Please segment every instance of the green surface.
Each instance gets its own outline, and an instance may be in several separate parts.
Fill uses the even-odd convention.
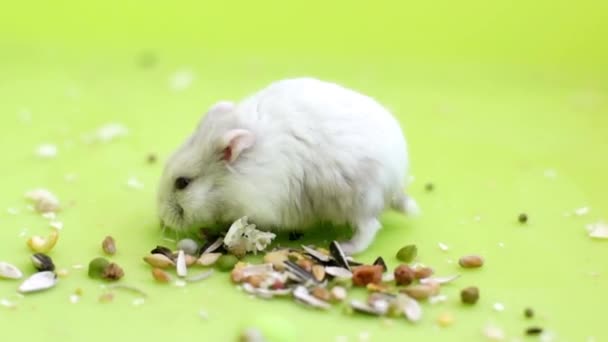
[[[112,0],[96,3],[68,1],[4,3],[0,19],[0,157],[0,260],[11,262],[31,274],[26,237],[50,232],[45,220],[27,210],[22,194],[31,188],[47,187],[59,196],[65,208],[58,216],[65,226],[51,255],[59,266],[71,272],[51,291],[16,298],[17,281],[0,280],[0,297],[17,302],[16,310],[0,306],[2,339],[70,341],[143,340],[233,340],[244,326],[258,326],[274,341],[305,340],[334,341],[338,335],[356,341],[368,334],[371,341],[423,340],[432,341],[483,340],[481,329],[490,323],[503,328],[508,341],[521,338],[527,325],[538,325],[550,330],[556,341],[584,341],[592,335],[600,342],[608,338],[604,318],[608,303],[608,242],[588,239],[584,225],[608,218],[607,180],[608,107],[607,3],[599,1],[471,2],[418,3],[388,2],[233,2],[229,4],[176,1],[170,6]],[[388,212],[382,219],[384,227],[370,249],[359,257],[367,262],[382,254],[391,266],[398,264],[393,254],[406,243],[418,244],[418,260],[433,266],[440,275],[463,273],[463,277],[443,291],[450,297],[444,305],[424,305],[424,320],[415,327],[405,321],[343,315],[339,309],[326,313],[311,311],[290,301],[266,301],[250,298],[231,286],[227,275],[219,273],[204,282],[183,288],[156,284],[141,259],[154,245],[163,242],[155,212],[155,185],[167,155],[193,129],[202,112],[218,99],[238,99],[279,78],[308,75],[339,82],[374,96],[397,114],[409,141],[415,180],[410,189],[425,213],[417,220]],[[132,305],[137,295],[118,291],[113,303],[99,304],[100,282],[88,279],[85,269],[71,269],[101,255],[100,243],[107,234],[115,236],[119,251],[113,259],[126,269],[122,283],[136,286],[150,294],[141,307]],[[105,144],[86,144],[82,137],[108,122],[121,122],[131,130],[128,137]],[[452,262],[465,253],[480,253],[488,262],[481,270],[462,271]],[[467,309],[458,303],[458,289],[471,285],[480,286],[481,298],[477,305]],[[169,79],[178,70],[190,70],[195,78],[190,88],[177,92],[169,88]],[[56,159],[40,160],[33,152],[43,142],[58,144],[60,151]],[[456,318],[450,328],[437,328],[435,319],[446,311]],[[124,184],[133,176],[145,184],[142,190],[130,189]],[[563,215],[585,205],[592,209],[585,217]],[[525,306],[534,307],[538,317],[529,322],[522,317]],[[156,64],[141,66],[142,52],[156,56]],[[84,291],[81,301],[71,305],[69,297],[78,287]],[[531,220],[525,227],[516,222],[519,212],[527,212]],[[157,165],[146,164],[149,152],[160,156]],[[424,183],[434,182],[437,191],[425,194]],[[492,310],[494,302],[505,303],[503,313]],[[451,249],[442,253],[436,243],[445,242]],[[19,208],[19,215],[8,215],[6,208]],[[65,174],[78,175],[74,182],[65,182]],[[547,170],[553,170],[556,177],[546,177]],[[203,309],[209,319],[199,317]]]

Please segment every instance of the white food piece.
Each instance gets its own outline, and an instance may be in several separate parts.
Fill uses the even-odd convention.
[[[197,260],[197,264],[204,266],[210,266],[216,263],[219,258],[222,254],[220,253],[205,253],[201,255],[201,257]]]
[[[179,277],[186,277],[188,273],[186,261],[185,254],[183,250],[179,250],[176,262],[176,272]]]
[[[194,75],[192,71],[188,70],[178,70],[170,77],[169,84],[170,88],[174,91],[181,91],[185,90],[190,87],[194,80]]]
[[[441,242],[440,243],[439,241],[438,246],[443,252],[444,250],[444,252],[449,250],[449,247],[445,244]]]
[[[19,279],[23,277],[23,273],[15,266],[11,264],[4,262],[0,262],[0,278],[13,279]]]
[[[7,308],[12,308],[16,307],[16,304],[7,299],[4,298],[0,300],[0,306],[3,306]]]
[[[145,303],[145,299],[143,298],[137,298],[133,300],[132,304],[135,306],[140,306],[144,304]]]
[[[395,299],[397,307],[401,310],[409,321],[414,322],[418,322],[422,317],[422,308],[418,302],[414,299],[404,294],[398,294],[396,299]]]
[[[36,153],[39,157],[47,159],[51,159],[56,157],[58,153],[58,149],[56,145],[52,144],[42,144],[37,147],[36,152]]]
[[[29,191],[25,194],[26,199],[30,200],[34,204],[35,208],[39,213],[44,213],[55,212],[59,210],[60,204],[58,198],[52,193],[48,190],[44,189],[37,189]]]
[[[49,223],[49,226],[58,230],[64,229],[63,228],[64,225],[63,222],[57,221],[53,221]]]
[[[48,289],[54,286],[57,282],[55,274],[51,271],[46,271],[40,272],[34,274],[23,282],[18,288],[19,292],[24,293],[34,292],[43,290]]]
[[[347,297],[347,292],[345,288],[340,286],[334,286],[330,291],[333,298],[339,301],[342,301],[346,299]]]
[[[41,216],[46,219],[52,221],[54,221],[56,218],[56,213],[54,212],[46,212],[48,213],[43,213]]]
[[[498,312],[501,312],[505,310],[504,304],[503,304],[499,302],[495,303],[493,305],[494,310]]]
[[[501,341],[505,339],[505,335],[503,330],[500,328],[495,326],[489,325],[483,329],[483,334],[488,340],[495,341]]]
[[[143,183],[136,178],[134,177],[132,177],[128,179],[126,183],[127,187],[139,190],[139,189],[143,189],[144,187]]]
[[[432,284],[430,283],[446,284],[451,282],[459,278],[461,276],[459,275],[452,275],[454,276],[436,277],[431,277],[420,279],[420,283],[423,284]]]
[[[70,295],[69,299],[72,304],[75,304],[79,302],[80,298],[80,296],[75,294],[71,294],[73,295]]]
[[[448,298],[447,295],[442,294],[438,294],[440,295],[431,296],[428,300],[430,304],[436,304],[444,302],[446,302]]]
[[[185,280],[188,282],[196,282],[201,281],[210,277],[214,272],[213,270],[210,270],[208,271],[196,274],[186,278]]]
[[[17,215],[19,214],[19,210],[15,208],[7,208],[7,213],[11,215]]]
[[[102,126],[97,130],[96,135],[96,139],[102,142],[106,143],[121,137],[127,136],[129,132],[128,128],[122,124],[118,123],[109,123]]]
[[[582,216],[586,215],[590,212],[590,208],[588,207],[582,207],[574,210],[574,214],[578,216]]]
[[[257,251],[262,251],[267,247],[276,236],[274,233],[257,230],[255,224],[250,224],[247,222],[248,218],[246,216],[239,219],[232,224],[224,239],[224,244],[228,250],[238,246],[244,246],[245,251],[257,253]]]
[[[603,222],[598,222],[596,223],[587,225],[587,229],[588,231],[589,237],[597,239],[608,239],[608,224],[607,224]]]

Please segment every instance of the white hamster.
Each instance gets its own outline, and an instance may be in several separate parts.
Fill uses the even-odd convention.
[[[245,215],[261,229],[270,230],[306,229],[321,223],[351,226],[354,233],[352,239],[341,243],[345,252],[351,254],[363,251],[370,245],[381,226],[378,217],[385,208],[416,214],[418,210],[416,203],[404,193],[405,179],[408,167],[408,155],[405,139],[398,123],[390,113],[373,99],[338,85],[310,78],[298,78],[275,82],[237,104],[223,101],[216,104],[205,115],[195,131],[168,160],[159,185],[158,208],[161,221],[165,226],[178,230],[184,230],[228,224]]]

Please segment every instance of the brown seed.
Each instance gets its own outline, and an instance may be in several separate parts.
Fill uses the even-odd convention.
[[[314,277],[318,282],[322,282],[325,278],[325,267],[321,265],[314,265],[312,268],[312,273]]]
[[[414,269],[414,274],[416,279],[422,279],[427,278],[433,275],[434,272],[432,268],[426,267],[418,267]]]
[[[124,276],[124,272],[121,267],[114,263],[110,263],[103,271],[101,275],[102,278],[108,280],[114,281],[118,280]]]
[[[395,281],[397,285],[409,285],[414,281],[415,277],[415,272],[408,265],[402,264],[397,267],[394,271],[394,275]]]
[[[98,299],[100,303],[108,303],[114,300],[114,295],[112,292],[108,292],[101,295],[100,295],[99,299]]]
[[[482,257],[477,255],[467,255],[469,256],[464,256],[459,259],[459,265],[464,268],[476,268],[481,267],[484,263],[484,261]]]
[[[400,291],[415,299],[420,300],[428,299],[430,296],[434,295],[436,291],[434,287],[429,285],[412,285]]]
[[[474,304],[478,301],[479,297],[479,289],[476,287],[472,286],[466,288],[461,291],[461,301],[466,304]]]
[[[154,267],[165,269],[165,268],[174,267],[175,265],[174,261],[162,254],[151,254],[144,257],[144,261]]]
[[[254,276],[249,276],[246,280],[246,282],[250,284],[256,288],[259,288],[263,282],[264,281],[264,277],[260,275],[252,275]]]
[[[166,283],[170,281],[171,279],[170,275],[166,272],[163,270],[159,268],[153,268],[152,271],[153,278],[157,281],[162,283]]]
[[[331,293],[326,289],[321,287],[317,287],[312,290],[311,294],[318,299],[325,301],[330,301],[331,297]]]
[[[353,285],[358,286],[365,286],[370,283],[380,284],[382,281],[382,266],[377,265],[373,266],[368,265],[364,265],[353,268],[353,274],[352,279]]]
[[[198,259],[192,255],[186,254],[185,257],[186,264],[188,267],[193,265],[196,264],[196,263]]]
[[[264,263],[268,263],[272,264],[274,269],[278,271],[283,271],[285,268],[284,262],[288,260],[288,250],[278,250],[280,251],[275,251],[266,253],[264,257]]]
[[[386,293],[390,291],[389,287],[383,284],[370,283],[366,285],[367,290],[371,292],[377,292]]]
[[[108,255],[114,255],[116,252],[116,246],[114,238],[110,236],[106,236],[102,243],[102,248],[104,252]]]
[[[301,267],[308,272],[311,272],[313,264],[312,261],[311,261],[307,259],[301,259],[297,261],[296,264]]]

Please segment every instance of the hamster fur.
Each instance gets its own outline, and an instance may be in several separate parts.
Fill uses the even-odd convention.
[[[351,254],[363,251],[370,245],[381,225],[377,217],[387,208],[414,214],[418,211],[417,204],[404,193],[404,182],[408,167],[407,146],[399,124],[391,114],[373,99],[338,85],[310,78],[280,80],[237,104],[223,101],[216,104],[205,115],[195,131],[168,160],[159,185],[158,198],[159,217],[164,225],[177,230],[185,230],[230,223],[245,215],[261,229],[270,230],[306,229],[319,223],[346,224],[353,228],[353,239],[340,243],[345,252]]]

